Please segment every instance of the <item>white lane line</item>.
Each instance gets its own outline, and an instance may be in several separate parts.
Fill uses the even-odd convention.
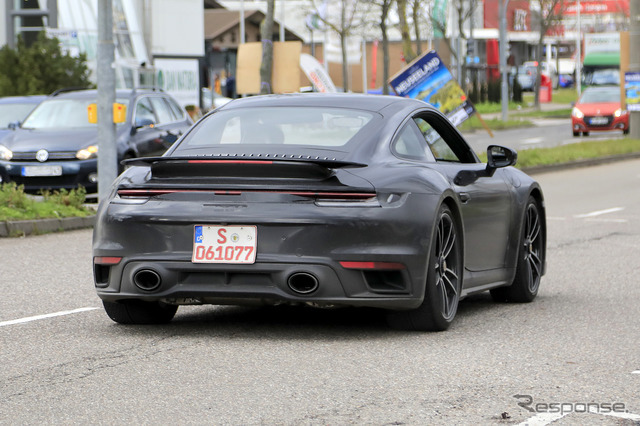
[[[96,307],[84,307],[86,308],[81,308],[67,311],[63,311],[49,314],[40,315],[18,319],[0,322],[0,327],[25,323],[39,320],[68,315],[100,309]]]
[[[616,412],[606,413],[598,411],[595,407],[589,407],[589,412],[593,414],[616,417],[617,418],[633,420],[640,420],[640,415],[634,414],[635,413],[624,412],[620,413]]]
[[[640,370],[635,370],[637,371],[634,371],[630,374],[640,374]]]
[[[573,216],[576,218],[588,218],[602,215],[616,212],[624,210],[624,207],[616,207],[614,208],[606,209],[583,214],[575,215]]]
[[[518,426],[545,426],[551,423],[560,419],[570,413],[544,413],[539,413],[532,417],[517,425]]]
[[[520,142],[523,144],[538,144],[542,142],[543,142],[544,139],[541,137],[534,137],[536,138],[531,138],[525,139]]]

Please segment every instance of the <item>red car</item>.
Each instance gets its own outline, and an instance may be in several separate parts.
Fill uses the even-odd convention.
[[[619,86],[607,86],[605,87],[591,87],[586,89],[582,94],[572,111],[572,124],[573,136],[580,136],[581,132],[584,136],[588,136],[590,131],[622,130],[624,134],[629,134],[629,114],[627,110],[622,108],[620,99],[621,95]]]

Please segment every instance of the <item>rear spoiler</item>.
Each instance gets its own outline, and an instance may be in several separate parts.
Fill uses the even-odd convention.
[[[332,169],[355,167],[366,167],[366,164],[340,160],[324,157],[274,155],[269,157],[243,156],[228,156],[222,157],[214,156],[160,157],[149,157],[124,160],[122,164],[126,166],[146,166],[151,168],[152,178],[208,177],[268,178],[325,178],[330,175]]]
[[[132,166],[153,166],[160,163],[169,164],[198,164],[225,165],[236,164],[240,165],[244,164],[265,165],[281,163],[308,163],[317,165],[332,169],[354,167],[366,167],[366,164],[348,161],[338,160],[334,158],[306,156],[280,155],[272,155],[257,157],[252,155],[250,156],[190,156],[162,157],[147,157],[128,159],[121,161],[121,165]]]

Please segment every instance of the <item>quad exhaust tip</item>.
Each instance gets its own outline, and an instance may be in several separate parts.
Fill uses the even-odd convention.
[[[289,288],[296,293],[304,295],[312,293],[318,289],[319,283],[316,277],[312,274],[303,272],[295,273],[290,275],[287,281]]]
[[[152,291],[156,289],[160,286],[161,282],[161,278],[159,274],[155,271],[150,269],[141,269],[134,274],[134,284],[142,290],[147,291]]]

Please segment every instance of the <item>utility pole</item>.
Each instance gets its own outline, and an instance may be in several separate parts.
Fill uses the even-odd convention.
[[[117,176],[118,165],[117,160],[116,133],[116,126],[113,119],[113,105],[115,101],[115,75],[114,64],[115,58],[113,36],[113,23],[112,0],[98,0],[98,35],[97,58],[97,81],[98,97],[97,101],[98,135],[98,156],[97,160],[98,180],[98,200],[105,200],[109,194],[110,188]]]
[[[581,53],[582,45],[581,20],[581,4],[580,0],[577,0],[577,38],[576,69],[576,80],[574,84],[576,85],[578,98],[581,94],[581,79],[582,69],[581,71],[582,63]]]
[[[640,0],[630,0],[630,20],[629,45],[629,71],[636,72],[640,72]],[[630,136],[635,139],[640,139],[640,111],[630,111]]]
[[[499,9],[499,65],[502,78],[501,85],[501,115],[502,121],[508,121],[509,92],[508,85],[507,52],[507,46],[508,42],[507,35],[507,28],[506,13],[508,2],[510,0],[500,0]]]

